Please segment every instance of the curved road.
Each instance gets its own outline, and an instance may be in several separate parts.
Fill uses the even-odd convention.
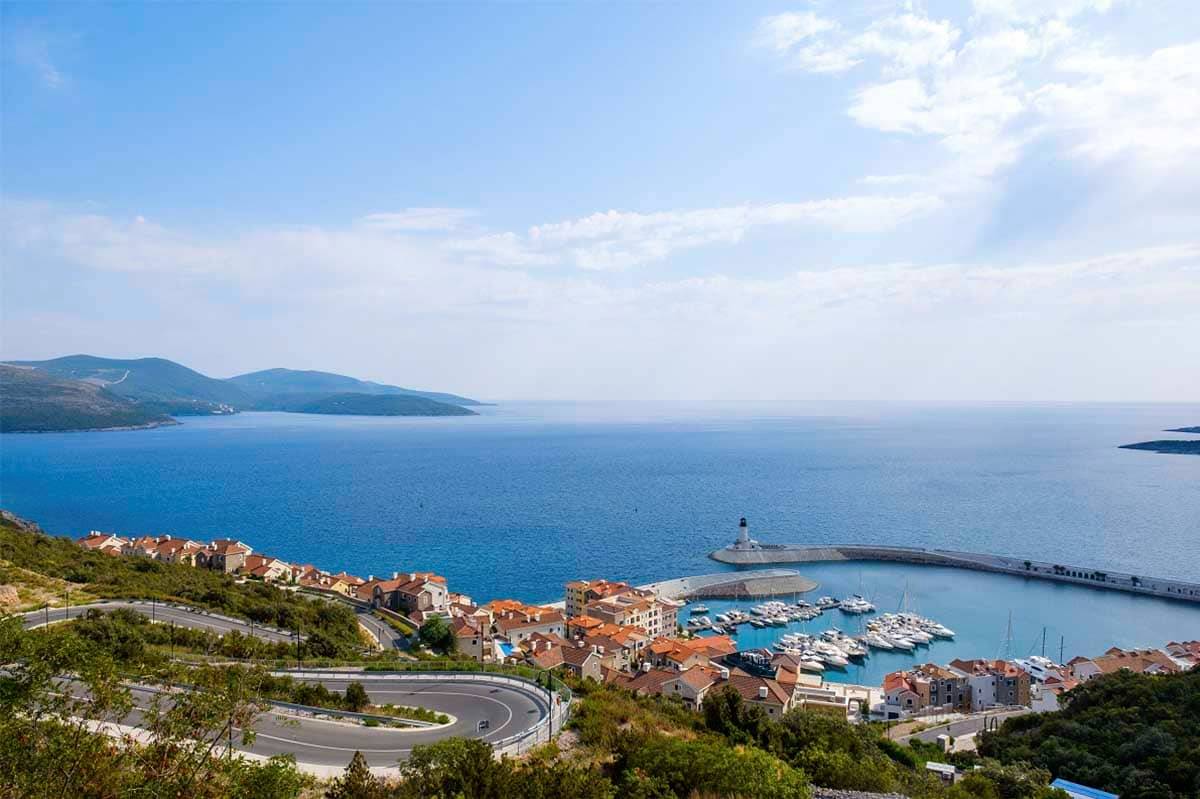
[[[394,766],[398,760],[406,759],[414,745],[428,744],[450,737],[478,737],[491,743],[525,732],[547,717],[550,711],[546,693],[517,682],[494,682],[481,675],[436,676],[363,672],[350,674],[311,675],[301,679],[320,682],[332,690],[344,691],[350,681],[362,683],[373,704],[392,704],[423,707],[449,715],[455,720],[450,726],[427,729],[409,728],[366,727],[344,721],[300,717],[275,710],[263,714],[253,727],[257,736],[249,751],[265,756],[292,752],[300,763],[344,767],[356,751],[361,751],[372,766]],[[487,729],[479,730],[480,721],[487,721]]]
[[[432,743],[450,737],[477,737],[492,743],[527,732],[551,715],[550,694],[521,680],[479,673],[424,674],[340,671],[287,671],[296,680],[321,683],[331,690],[342,692],[352,680],[363,684],[372,703],[418,706],[451,716],[455,721],[447,726],[428,728],[365,727],[350,719],[320,718],[274,706],[256,720],[254,745],[237,748],[264,756],[293,753],[300,765],[343,768],[356,750],[362,752],[372,766],[394,766],[409,755],[413,746]],[[91,607],[106,611],[129,608],[153,617],[156,622],[173,622],[181,626],[210,630],[222,634],[235,630],[273,641],[295,640],[287,632],[189,608],[138,601],[109,601],[22,614],[27,630],[76,617]],[[132,690],[138,706],[146,707],[156,691],[137,686]],[[359,613],[377,624],[389,643],[400,637],[391,627],[365,613]],[[136,724],[141,715],[135,712],[128,722]]]
[[[132,609],[159,623],[173,622],[179,626],[207,630],[223,635],[234,630],[273,642],[291,642],[296,639],[293,633],[272,627],[264,626],[198,609],[147,601],[119,600],[109,600],[66,608],[54,608],[29,612],[22,614],[24,626],[29,629],[77,618],[90,609],[109,611],[120,609]]]

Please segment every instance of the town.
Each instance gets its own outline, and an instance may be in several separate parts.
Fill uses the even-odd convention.
[[[528,664],[538,669],[567,671],[579,679],[612,684],[640,694],[675,697],[697,710],[710,692],[727,686],[774,718],[798,707],[855,721],[876,720],[944,723],[989,713],[1056,710],[1060,694],[1095,676],[1122,670],[1148,674],[1176,673],[1200,666],[1200,641],[1171,642],[1160,648],[1124,650],[1114,646],[1099,656],[1077,656],[1061,664],[1039,656],[1011,660],[955,659],[946,664],[923,663],[887,674],[880,687],[830,681],[811,671],[795,651],[739,650],[731,634],[697,635],[680,617],[687,602],[623,582],[600,579],[569,581],[561,604],[533,605],[507,598],[476,604],[469,596],[449,590],[445,577],[427,571],[395,572],[386,577],[331,573],[309,564],[291,564],[231,538],[206,543],[169,536],[128,538],[94,531],[78,540],[80,547],[116,556],[143,557],[215,570],[292,589],[322,594],[374,611],[414,632],[436,617],[449,625],[456,655],[484,663]],[[971,746],[968,734],[957,745]]]

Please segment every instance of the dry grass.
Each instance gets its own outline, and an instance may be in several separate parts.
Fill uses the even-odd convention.
[[[38,609],[48,604],[52,607],[63,607],[66,603],[69,590],[71,606],[95,601],[99,598],[88,591],[87,587],[72,583],[62,579],[50,577],[15,566],[8,562],[0,560],[0,586],[9,586],[16,589],[17,599],[15,603],[7,602],[0,606],[0,610],[7,612],[22,612]]]

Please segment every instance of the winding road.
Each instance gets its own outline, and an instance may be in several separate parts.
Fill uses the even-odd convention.
[[[408,757],[413,747],[453,737],[476,737],[495,745],[506,745],[514,738],[536,734],[541,741],[549,738],[553,697],[546,690],[520,678],[488,673],[367,672],[344,669],[333,671],[282,671],[297,680],[320,683],[335,691],[343,691],[352,680],[363,684],[372,704],[418,706],[451,716],[451,724],[428,727],[366,727],[353,719],[328,716],[318,709],[293,710],[277,702],[254,723],[255,740],[252,745],[235,747],[262,757],[291,753],[303,768],[331,773],[344,767],[356,751],[361,751],[373,767],[392,767]],[[25,628],[31,629],[77,617],[91,607],[105,611],[129,607],[157,621],[224,634],[235,630],[271,641],[294,640],[288,632],[196,609],[140,601],[107,601],[74,607],[34,611],[22,615]],[[376,624],[386,647],[400,637],[392,628],[364,611],[358,616]],[[146,708],[157,692],[149,687],[133,686],[136,706]],[[137,711],[124,723],[136,724],[141,718]]]

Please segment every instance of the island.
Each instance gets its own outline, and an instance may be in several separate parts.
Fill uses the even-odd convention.
[[[1183,427],[1165,430],[1165,432],[1185,433],[1194,434],[1200,434],[1200,426],[1196,426],[1192,427]]]

